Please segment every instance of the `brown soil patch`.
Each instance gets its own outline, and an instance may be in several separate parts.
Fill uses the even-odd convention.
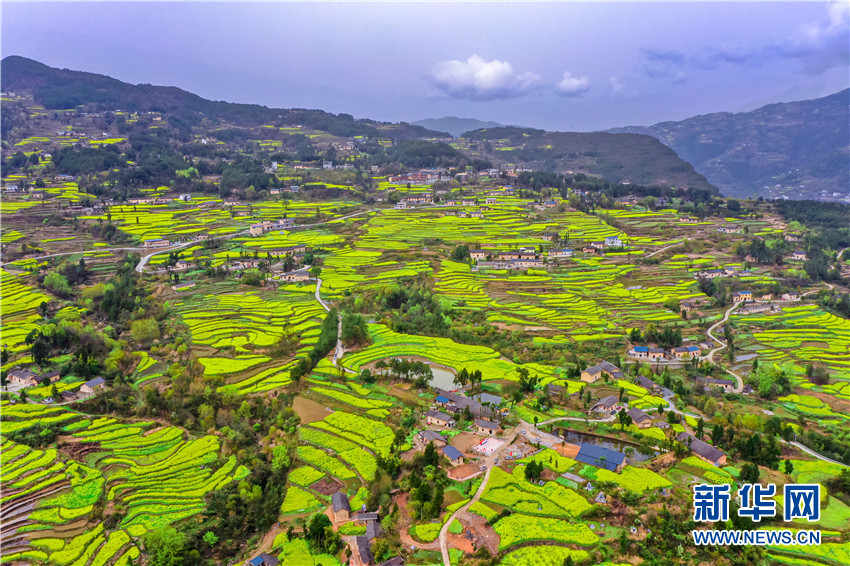
[[[321,420],[331,413],[325,406],[315,401],[300,396],[296,396],[293,401],[293,409],[299,417],[304,425]]]
[[[100,443],[96,442],[90,442],[82,443],[79,439],[69,436],[60,436],[57,440],[57,449],[68,457],[77,461],[85,463],[85,457],[89,454],[101,451]]]
[[[470,477],[481,472],[478,464],[467,463],[448,470],[447,474],[452,480],[461,481]]]
[[[310,489],[327,496],[331,495],[341,490],[345,486],[331,478],[327,477],[310,485]]]
[[[463,531],[461,535],[456,535],[450,534],[447,538],[451,545],[461,549],[467,552],[474,552],[482,546],[486,546],[492,555],[497,556],[500,538],[493,528],[486,525],[486,519],[476,514],[467,512],[457,514],[456,517],[461,523],[463,527]],[[466,546],[459,541],[463,541],[470,546]]]
[[[468,432],[461,432],[451,438],[450,445],[465,453],[470,452],[471,448],[479,443],[483,438],[476,436],[472,433]]]

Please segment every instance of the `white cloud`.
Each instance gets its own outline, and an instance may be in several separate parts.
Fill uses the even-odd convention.
[[[539,75],[530,72],[516,73],[510,63],[497,60],[487,61],[477,55],[473,55],[465,61],[453,60],[438,63],[431,72],[430,80],[440,91],[453,98],[481,101],[519,97],[528,93],[540,79]]]
[[[566,97],[578,96],[587,92],[590,88],[590,79],[586,76],[574,77],[570,71],[564,72],[562,80],[556,85],[555,90],[556,94]]]
[[[651,78],[668,78],[678,85],[687,81],[686,69],[694,69],[705,71],[715,70],[724,65],[759,67],[778,60],[795,61],[802,72],[813,75],[818,75],[832,68],[850,65],[850,4],[845,0],[830,2],[826,7],[827,21],[802,23],[788,36],[765,43],[750,45],[723,44],[707,48],[698,53],[688,54],[681,51],[662,49],[645,49],[642,54],[643,71]]]
[[[609,79],[609,85],[613,92],[620,92],[624,89],[624,85],[620,79],[616,76],[611,76]]]

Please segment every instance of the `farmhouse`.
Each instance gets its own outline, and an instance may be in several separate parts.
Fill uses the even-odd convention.
[[[623,379],[625,376],[621,370],[609,362],[604,361],[581,372],[581,381],[590,383],[594,382],[601,378],[603,374],[605,374],[614,379]]]
[[[433,442],[436,447],[444,446],[448,445],[446,439],[442,435],[435,431],[429,430],[424,430],[417,435],[423,446]]]
[[[486,204],[490,205],[491,204],[499,204],[499,203],[498,199],[491,197],[486,199]]]
[[[142,204],[155,204],[159,198],[155,197],[142,197],[140,198],[132,198],[128,199],[128,203],[133,205]]]
[[[806,252],[802,251],[794,251],[790,256],[789,260],[800,261],[805,261],[807,258]]]
[[[463,411],[467,406],[473,415],[479,417],[488,416],[497,410],[492,401],[490,406],[481,405],[488,400],[480,396],[483,401],[478,401],[473,398],[471,398],[438,388],[435,388],[437,395],[435,402],[442,407],[452,413],[457,413]],[[495,403],[501,402],[500,398],[493,396],[499,400]]]
[[[685,301],[687,302],[682,302],[680,305],[680,310],[683,312],[689,312],[693,311],[699,306],[695,303]]]
[[[548,252],[550,258],[551,257],[568,258],[573,257],[574,251],[573,249],[562,248],[560,249],[553,249]]]
[[[188,282],[185,282],[173,285],[172,288],[173,290],[178,291],[188,289],[194,287],[196,284],[196,282],[192,281]]]
[[[727,464],[727,456],[720,450],[712,446],[701,440],[697,439],[687,432],[682,432],[677,437],[677,441],[687,446],[689,446],[696,456],[709,463],[715,466],[723,466]]]
[[[705,386],[709,386],[718,387],[724,390],[724,392],[730,392],[734,391],[735,383],[731,380],[726,379],[710,378],[698,378],[697,382]]]
[[[636,380],[637,384],[649,391],[659,391],[661,388],[659,384],[646,377],[642,376],[638,376]]]
[[[510,251],[508,252],[499,252],[498,257],[497,255],[498,260],[503,261],[521,259],[521,252],[515,251]]]
[[[510,268],[528,268],[543,267],[543,264],[542,260],[536,259],[517,259],[513,260],[509,260]]]
[[[553,200],[549,200],[544,202],[543,205],[544,208],[552,208],[557,207],[558,203],[558,202]]]
[[[594,404],[590,409],[590,412],[610,413],[615,412],[615,409],[619,402],[618,397],[613,395],[601,399]]]
[[[500,426],[498,423],[491,422],[484,419],[476,419],[475,424],[477,427],[479,433],[491,435],[495,435],[500,428]]]
[[[699,223],[700,221],[698,218],[694,217],[684,217],[680,218],[680,221],[686,223]]]
[[[288,282],[298,282],[305,281],[309,280],[310,276],[308,268],[305,267],[300,269],[288,272],[283,274],[282,279]]]
[[[738,311],[739,314],[751,314],[768,311],[772,309],[772,305],[765,303],[757,303],[747,307],[743,308]]]
[[[159,248],[171,246],[171,242],[166,239],[158,238],[156,239],[145,240],[143,243],[143,248]]]
[[[462,205],[467,206],[473,206],[477,204],[477,200],[475,199],[469,199],[465,198],[463,199],[462,200]]]
[[[28,386],[37,386],[39,382],[36,374],[28,370],[14,370],[8,373],[8,380],[12,383]]]
[[[625,455],[619,452],[591,444],[581,443],[579,452],[575,457],[576,461],[615,472],[620,472],[625,464]]]
[[[746,291],[737,291],[732,294],[732,298],[735,303],[739,302],[752,301],[753,299],[752,291],[744,290]]]
[[[633,346],[628,352],[628,357],[632,358],[641,359],[648,358],[649,348],[645,346]]]
[[[647,428],[652,426],[652,420],[650,416],[640,409],[636,408],[632,408],[627,411],[627,413],[631,418],[633,423],[640,428]]]
[[[247,562],[248,566],[279,566],[279,560],[274,556],[266,553],[262,553]]]
[[[794,301],[798,300],[799,296],[796,292],[787,292],[789,293],[784,293],[781,298],[786,301]]]
[[[340,491],[333,494],[331,498],[331,504],[334,522],[346,521],[350,520],[350,516],[351,510],[348,496],[344,493]]]
[[[700,349],[695,346],[683,346],[679,347],[676,347],[671,350],[672,355],[678,358],[692,358],[699,357],[700,353]]]
[[[302,244],[297,244],[281,248],[277,248],[269,251],[268,254],[272,257],[284,257],[290,254],[302,253],[306,252],[306,245]]]
[[[728,226],[724,226],[717,228],[717,232],[726,234],[730,234],[741,233],[742,229],[738,226],[734,225],[730,225]]]
[[[623,246],[623,242],[621,241],[619,237],[613,236],[611,237],[606,237],[605,241],[605,245],[611,247],[621,247]]]
[[[440,449],[440,452],[448,458],[452,466],[457,466],[463,464],[463,456],[461,452],[456,448],[452,446],[448,445]]]
[[[477,260],[482,260],[487,258],[488,252],[487,250],[479,249],[475,249],[470,251],[470,255],[472,259]]]
[[[553,241],[559,238],[558,234],[555,232],[545,232],[542,234],[542,238],[547,241]]]
[[[97,391],[105,388],[106,386],[105,380],[99,377],[94,379],[93,379],[86,382],[80,387],[79,392],[86,394],[92,394]]]
[[[785,241],[790,242],[798,242],[802,240],[802,234],[798,233],[787,233],[784,237]]]
[[[718,277],[722,277],[725,274],[723,270],[719,269],[713,269],[709,270],[699,271],[697,274],[697,278],[714,279]]]
[[[433,424],[439,426],[452,428],[455,424],[455,420],[443,412],[430,410],[425,412],[426,419],[426,423],[430,425]]]

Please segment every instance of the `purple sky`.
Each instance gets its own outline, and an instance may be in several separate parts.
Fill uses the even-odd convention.
[[[558,130],[590,130],[629,125],[644,125],[718,111],[745,111],[767,103],[823,96],[850,86],[850,8],[848,3],[601,3],[522,4],[486,3],[373,4],[102,3],[2,3],[2,55],[23,55],[54,66],[105,74],[127,82],[177,86],[207,98],[280,107],[316,108],[393,122],[452,115]]]

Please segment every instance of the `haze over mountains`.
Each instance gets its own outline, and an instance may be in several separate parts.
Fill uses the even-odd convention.
[[[211,126],[204,121],[220,121],[241,127],[299,124],[340,137],[362,136],[395,140],[412,139],[444,140],[464,135],[451,144],[470,157],[485,159],[497,165],[511,163],[523,168],[596,175],[610,182],[650,184],[707,190],[737,197],[799,198],[845,200],[850,186],[850,112],[850,89],[816,100],[774,104],[746,113],[716,113],[645,127],[626,127],[591,133],[549,132],[465,118],[448,117],[393,124],[317,110],[268,108],[264,106],[207,100],[178,88],[130,84],[102,75],[53,68],[23,57],[10,56],[3,59],[2,90],[31,93],[35,100],[49,109],[67,109],[81,105],[100,110],[154,111],[169,114],[189,127]],[[3,117],[4,140],[10,127],[20,127],[27,114],[13,104],[4,104]]]
[[[819,200],[847,200],[850,189],[850,88],[819,99],[773,104],[745,113],[722,112],[698,116],[677,122],[663,122],[647,127],[626,127],[607,130],[613,133],[638,133],[651,135],[670,147],[691,164],[725,195],[738,197],[761,196],[772,198],[807,198]]]
[[[450,133],[455,137],[459,137],[462,133],[485,128],[494,128],[504,126],[504,124],[492,121],[485,121],[469,118],[461,118],[450,116],[439,118],[430,118],[411,122],[412,124],[424,127],[432,130],[443,131]]]

